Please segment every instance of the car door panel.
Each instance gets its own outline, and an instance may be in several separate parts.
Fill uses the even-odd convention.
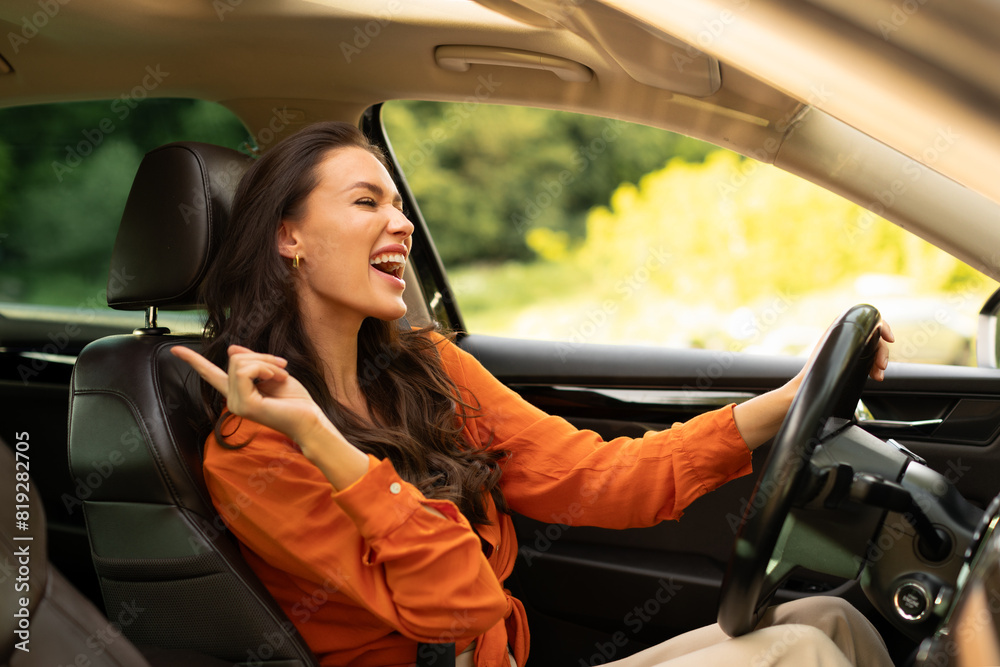
[[[573,649],[585,661],[600,646],[613,647],[618,657],[682,631],[714,622],[721,582],[738,523],[751,498],[756,477],[769,452],[766,445],[754,453],[755,473],[734,481],[692,503],[681,520],[641,529],[615,530],[568,526],[557,516],[549,524],[515,515],[521,557],[511,584],[533,614],[533,626],[563,628],[568,623],[600,634],[580,633],[581,643]],[[580,345],[468,335],[459,342],[498,378],[544,411],[562,416],[579,428],[594,429],[606,439],[621,436],[635,437],[732,402],[738,402],[783,384],[801,368],[802,359],[705,351],[626,346]],[[1000,370],[906,364],[894,364],[884,383],[869,382],[863,399],[880,422],[941,418],[931,433],[898,440],[947,475],[971,501],[982,506],[998,492],[997,405],[1000,400]],[[795,576],[778,595],[779,602],[808,592],[841,595],[864,608],[866,604],[855,582],[806,571]],[[900,425],[900,434],[914,435]]]

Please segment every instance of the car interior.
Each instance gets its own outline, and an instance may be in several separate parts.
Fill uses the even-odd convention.
[[[0,108],[83,100],[117,100],[122,112],[141,97],[186,97],[219,102],[239,118],[260,149],[318,119],[354,122],[396,162],[398,184],[416,228],[406,296],[410,323],[440,322],[499,379],[540,408],[608,438],[638,435],[780,386],[802,368],[802,358],[630,345],[581,345],[568,352],[555,341],[507,339],[470,331],[383,121],[381,104],[398,98],[534,106],[629,120],[700,138],[801,176],[898,224],[993,278],[1000,277],[1000,189],[990,167],[1000,155],[997,8],[979,3],[923,4],[918,11],[894,15],[892,2],[681,2],[512,0],[391,2],[379,7],[330,1],[274,3],[180,1],[163,6],[104,0],[83,4],[14,1],[1,8],[0,70]],[[881,326],[877,311],[853,308],[833,331],[783,432],[755,456],[755,473],[695,501],[680,522],[620,531],[567,525],[563,517],[515,517],[521,555],[509,586],[528,608],[532,629],[531,664],[601,664],[717,619],[736,635],[747,630],[767,602],[833,594],[851,601],[877,625],[898,665],[994,664],[1000,653],[996,620],[1000,378],[996,332],[1000,298],[981,308],[975,367],[895,363],[883,383],[864,382],[864,363]],[[134,177],[110,254],[107,304],[127,314],[85,318],[66,310],[0,303],[0,435],[6,479],[31,451],[31,654],[16,649],[18,599],[4,590],[3,664],[175,664],[316,665],[316,658],[244,562],[203,486],[197,382],[168,347],[198,344],[197,293],[227,218],[235,182],[251,159],[244,151],[181,140],[150,148]],[[6,514],[0,532],[3,586],[9,585],[21,545]],[[448,665],[448,650],[424,653],[430,665]],[[762,545],[748,557],[740,544]]]

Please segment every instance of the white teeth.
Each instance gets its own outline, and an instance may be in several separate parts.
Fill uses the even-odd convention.
[[[370,259],[370,264],[372,265],[389,262],[401,264],[405,262],[405,256],[399,253],[383,253]]]
[[[378,270],[401,279],[405,265],[405,255],[401,253],[383,253],[374,257],[370,258],[370,265],[374,267]]]

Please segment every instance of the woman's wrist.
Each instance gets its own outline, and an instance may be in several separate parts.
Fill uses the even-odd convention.
[[[292,440],[302,448],[306,443],[314,440],[324,432],[329,430],[332,426],[326,416],[318,406],[314,404],[312,411],[308,412],[306,417],[296,420],[293,428],[289,430],[287,434]]]
[[[352,484],[368,471],[368,456],[346,440],[325,414],[317,408],[316,412],[302,424],[297,435],[292,437],[303,453],[328,479],[335,490],[341,490]]]
[[[749,449],[753,450],[774,437],[784,420],[798,387],[798,383],[793,380],[779,388],[753,398],[734,407],[733,416],[736,427]]]

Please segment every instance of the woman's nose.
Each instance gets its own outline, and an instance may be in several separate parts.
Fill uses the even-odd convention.
[[[412,235],[414,228],[413,223],[406,217],[402,211],[395,209],[389,224],[388,231],[394,235],[406,238]]]

